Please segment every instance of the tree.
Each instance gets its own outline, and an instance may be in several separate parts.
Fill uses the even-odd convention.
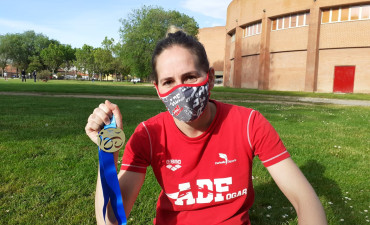
[[[76,59],[76,49],[71,47],[71,45],[62,45],[60,46],[63,53],[63,61],[61,65],[64,69],[65,73],[73,66],[73,63]]]
[[[84,71],[85,75],[88,71],[89,74],[93,75],[94,69],[95,68],[94,61],[94,55],[93,50],[95,49],[91,46],[84,44],[82,48],[80,49],[76,49],[76,59],[75,63],[78,69]]]
[[[0,46],[0,57],[3,64],[8,61],[8,63],[12,63],[14,67],[20,68],[27,69],[30,63],[35,61],[35,57],[39,57],[38,61],[40,61],[40,54],[42,50],[48,47],[50,43],[59,44],[59,42],[55,40],[49,40],[49,38],[41,34],[37,34],[33,31],[27,31],[20,34],[19,33],[13,34],[7,34],[1,37]],[[8,60],[5,60],[6,57]]]
[[[112,69],[113,58],[112,53],[110,50],[101,48],[97,48],[93,50],[94,54],[94,57],[96,72],[98,72],[100,76],[100,80],[102,80],[102,75],[109,73],[110,69],[111,71]]]
[[[40,59],[40,57],[36,56],[31,56],[30,59],[31,61],[28,67],[27,72],[32,73],[32,71],[37,70],[35,71],[40,71],[44,69],[44,67],[41,62]]]
[[[55,72],[63,62],[64,57],[63,52],[61,45],[51,43],[48,48],[42,50],[41,53],[41,57],[43,61],[53,73]]]
[[[198,33],[198,25],[193,18],[176,11],[165,11],[163,8],[157,7],[144,6],[140,9],[133,10],[129,15],[127,19],[121,19],[120,21],[122,25],[120,29],[120,34],[122,41],[122,48],[120,52],[120,58],[123,59],[123,64],[128,67],[133,74],[134,75],[141,78],[147,78],[151,72],[151,56],[157,42],[165,37],[166,32],[171,24],[184,30],[189,34],[195,37]]]
[[[10,61],[10,52],[11,46],[9,40],[6,36],[0,35],[0,66],[2,70],[2,74],[4,74],[4,71],[7,65]]]

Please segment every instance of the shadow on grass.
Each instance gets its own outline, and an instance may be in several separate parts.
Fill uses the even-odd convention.
[[[321,201],[326,211],[327,216],[329,210],[332,211],[331,215],[334,215],[334,218],[328,218],[329,224],[344,222],[346,224],[356,224],[359,218],[356,219],[351,205],[350,204],[350,198],[344,196],[342,191],[337,183],[332,179],[325,176],[326,167],[315,160],[310,160],[300,168],[315,190]],[[255,185],[255,195],[256,197],[255,202],[251,210],[251,221],[255,224],[296,224],[296,214],[294,209],[290,203],[285,197],[273,181],[260,185]]]

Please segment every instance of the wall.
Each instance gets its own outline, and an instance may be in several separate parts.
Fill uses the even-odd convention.
[[[277,90],[333,92],[334,65],[356,65],[354,92],[361,93],[370,93],[370,20],[344,22],[321,24],[321,10],[341,6],[349,6],[370,4],[370,1],[348,0],[267,0],[233,0],[229,5],[227,11],[227,19],[225,29],[227,36],[225,52],[225,70],[227,69],[224,85],[234,87],[268,89]],[[271,29],[271,20],[280,17],[303,12],[310,12],[309,26],[273,31]],[[241,37],[240,29],[260,21],[262,21],[262,33],[251,37]],[[235,42],[230,42],[230,35],[237,33]]]
[[[307,53],[306,51],[293,51],[295,52],[272,53],[270,57],[270,70],[269,89],[275,90],[290,91],[304,91],[305,74]]]
[[[242,60],[241,88],[245,88],[256,89],[258,88],[258,81],[259,67],[254,65],[258,65],[259,59],[259,55],[253,55],[251,56],[243,57]]]
[[[282,30],[271,31],[270,38],[270,51],[273,52],[287,51],[300,50],[305,50],[307,49],[308,37],[308,26],[304,27],[301,27],[293,28]]]
[[[333,92],[334,70],[334,66],[349,66],[354,65],[356,66],[355,73],[354,89],[354,93],[370,93],[370,87],[369,89],[370,79],[370,48],[353,48],[349,49],[332,49],[320,50],[319,57],[318,82],[317,92]]]
[[[370,20],[361,20],[357,21],[342,22],[334,23],[322,24],[320,30],[320,41],[319,43],[320,49],[327,48],[340,48],[355,47],[359,47],[370,46]]]
[[[217,26],[219,27],[215,27],[205,28],[199,29],[198,40],[204,45],[208,58],[211,67],[212,67],[217,71],[223,71],[224,69],[225,44],[226,40],[226,34],[225,27],[223,26]]]

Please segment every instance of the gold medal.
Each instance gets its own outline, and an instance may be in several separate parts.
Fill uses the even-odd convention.
[[[118,128],[106,128],[108,129],[103,129],[99,132],[98,137],[98,145],[100,149],[106,152],[115,152],[122,148],[125,142],[125,135],[122,129]]]

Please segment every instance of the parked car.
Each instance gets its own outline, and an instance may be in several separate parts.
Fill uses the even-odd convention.
[[[131,83],[132,82],[135,84],[139,82],[140,82],[140,78],[135,78],[131,79]]]

